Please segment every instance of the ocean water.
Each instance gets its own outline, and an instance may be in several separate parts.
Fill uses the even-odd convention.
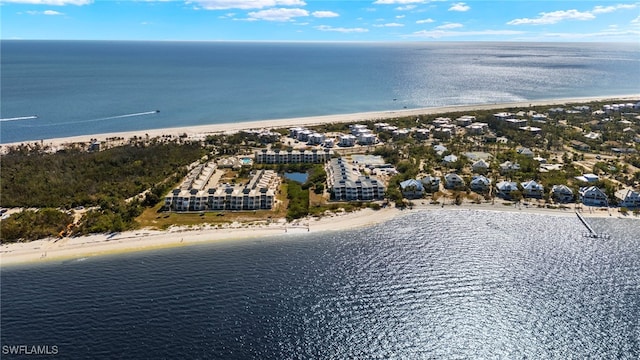
[[[0,44],[0,119],[0,143],[110,132],[322,115],[466,104],[480,104],[560,98],[633,94],[640,92],[640,44],[566,43],[439,43],[422,42],[400,43],[301,43],[30,41],[2,40]]]
[[[409,214],[375,226],[341,232],[313,233],[225,243],[217,243],[107,257],[99,257],[1,269],[1,345],[57,345],[58,357],[74,359],[354,359],[465,359],[469,358],[546,359],[638,359],[640,352],[640,227],[636,219],[589,219],[596,231],[610,233],[611,239],[583,238],[584,226],[574,217],[471,211],[433,210]]]

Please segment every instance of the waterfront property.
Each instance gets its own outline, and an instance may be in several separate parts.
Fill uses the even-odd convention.
[[[518,191],[518,187],[517,183],[508,181],[502,181],[497,184],[496,185],[497,195],[505,199],[511,199],[514,193]]]
[[[424,189],[423,184],[419,181],[415,179],[410,179],[400,183],[401,192],[405,198],[421,198],[424,193]]]
[[[483,193],[487,192],[490,188],[491,184],[491,180],[482,175],[478,175],[473,177],[471,181],[469,186],[471,190],[476,192]]]
[[[526,182],[521,183],[521,185],[523,189],[523,196],[525,197],[536,198],[540,198],[543,196],[544,188],[541,184],[537,183],[535,180],[531,180]]]
[[[608,198],[604,192],[599,188],[595,186],[591,186],[585,187],[580,188],[579,193],[580,199],[583,204],[589,206],[608,206]]]
[[[343,158],[335,158],[330,160],[326,167],[328,187],[334,200],[339,200],[354,201],[359,200],[366,201],[384,199],[385,187],[382,182],[373,177],[362,175],[355,166]]]
[[[434,192],[435,192],[439,190],[440,182],[440,177],[428,175],[421,179],[421,181],[424,187],[425,191]]]
[[[556,202],[564,203],[573,201],[574,199],[574,194],[572,190],[568,187],[565,185],[555,185],[552,187],[551,194],[553,198],[554,198]]]
[[[324,149],[320,150],[316,149],[299,151],[300,150],[272,150],[262,149],[262,150],[255,152],[255,163],[274,164],[305,163],[322,163],[328,161],[333,155],[333,151],[329,149]]]
[[[631,208],[636,208],[640,207],[640,191],[636,191],[631,189],[626,189],[624,190],[620,190],[615,193],[615,195],[618,200],[618,206],[622,207]]]
[[[453,173],[449,173],[445,175],[445,188],[449,189],[460,190],[464,188],[465,186],[465,182],[463,178],[457,174]]]
[[[165,197],[165,208],[170,210],[179,211],[233,210],[248,210],[271,209],[274,203],[275,193],[279,184],[277,174],[271,170],[259,170],[253,173],[248,183],[244,184],[219,184],[212,177],[215,168],[208,165],[203,165],[191,172],[180,188],[175,189]]]

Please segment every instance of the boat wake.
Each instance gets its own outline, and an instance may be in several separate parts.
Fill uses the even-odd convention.
[[[100,118],[85,120],[73,121],[52,123],[42,124],[38,124],[39,127],[44,126],[51,126],[68,125],[86,123],[97,122],[101,121],[119,119],[135,117],[151,115],[156,114],[160,112],[160,110],[155,110],[151,111],[141,112],[105,117]]]
[[[33,119],[37,119],[38,117],[37,115],[33,115],[31,116],[16,117],[10,118],[0,118],[0,122],[10,121],[29,120]]]
[[[153,110],[155,111],[150,111],[138,113],[134,113],[122,115],[107,117],[97,119],[89,120],[90,121],[96,121],[107,120],[125,118],[141,116],[150,115],[155,114],[161,112],[158,110]]]

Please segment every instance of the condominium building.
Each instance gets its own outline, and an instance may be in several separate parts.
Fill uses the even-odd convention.
[[[329,149],[317,150],[318,149],[298,151],[300,150],[271,150],[263,149],[255,153],[255,163],[274,164],[301,163],[322,163],[328,161],[333,155],[333,151]]]
[[[253,173],[249,182],[245,185],[219,184],[213,184],[205,189],[205,185],[195,187],[186,180],[180,188],[175,189],[165,197],[165,207],[171,210],[178,211],[232,210],[248,210],[271,209],[273,206],[275,198],[275,193],[279,184],[277,174],[271,170],[260,170]]]
[[[363,175],[351,164],[342,158],[331,159],[326,168],[327,170],[327,176],[328,186],[333,195],[333,199],[338,200],[355,201],[360,200],[367,201],[379,199],[384,199],[385,186],[378,180],[373,177]]]

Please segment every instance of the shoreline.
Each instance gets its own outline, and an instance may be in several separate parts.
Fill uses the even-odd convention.
[[[389,207],[378,210],[364,209],[349,213],[339,213],[317,218],[310,217],[298,220],[291,223],[279,222],[261,226],[252,226],[236,223],[226,227],[216,228],[207,225],[197,228],[173,227],[166,230],[153,230],[143,229],[113,234],[98,234],[79,237],[56,239],[51,238],[21,243],[4,244],[0,248],[0,268],[14,266],[84,258],[96,256],[105,256],[155,250],[200,244],[241,241],[245,241],[258,238],[263,239],[281,236],[311,234],[333,231],[343,231],[381,224],[399,217],[426,211],[474,211],[513,212],[551,216],[572,216],[577,218],[574,209],[552,209],[511,205],[506,207],[503,202],[477,204],[467,203],[460,205],[429,204],[426,198],[423,203],[404,210],[393,207]],[[612,215],[613,210],[604,211],[588,207],[580,213],[586,218],[640,219],[631,215],[625,216],[618,214]]]
[[[561,105],[569,103],[582,103],[598,101],[627,101],[640,99],[640,94],[629,94],[628,95],[581,97],[500,103],[467,105],[451,105],[447,106],[354,113],[264,120],[188,126],[106,133],[81,135],[58,138],[25,140],[17,142],[0,143],[0,147],[6,147],[37,142],[41,142],[45,145],[56,146],[73,143],[86,143],[93,139],[104,142],[107,138],[120,137],[128,140],[134,136],[144,136],[148,134],[151,138],[166,135],[179,135],[186,134],[191,137],[202,136],[219,133],[234,133],[242,130],[271,128],[282,128],[298,126],[312,126],[333,123],[347,123],[372,120],[381,121],[399,117],[425,115],[433,115],[454,112],[500,109],[514,107],[525,108],[531,106],[548,106]]]

